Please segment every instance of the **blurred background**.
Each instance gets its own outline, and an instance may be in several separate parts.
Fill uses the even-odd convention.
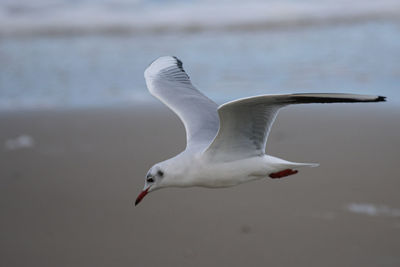
[[[400,2],[396,0],[286,0],[282,1],[136,0],[0,0],[0,265],[5,266],[241,266],[245,265],[260,266],[400,266],[400,205],[398,172],[400,136],[399,132],[400,38]],[[319,168],[301,170],[298,175],[277,181],[261,181],[223,190],[189,189],[168,189],[150,195],[135,209],[132,204],[143,185],[144,175],[153,164],[179,153],[185,146],[185,130],[176,116],[148,93],[143,76],[144,68],[161,55],[174,55],[180,58],[194,85],[219,104],[241,97],[268,93],[339,92],[381,95],[388,97],[388,103],[344,105],[319,105],[290,107],[282,111],[272,131],[267,148],[269,154],[300,162],[320,162]]]
[[[289,92],[347,92],[377,94],[389,96],[396,95],[397,86],[400,82],[399,64],[400,58],[399,2],[394,0],[372,1],[293,0],[289,1],[198,1],[114,0],[0,0],[0,110],[45,107],[78,107],[128,104],[151,100],[144,83],[143,71],[150,62],[161,55],[175,55],[181,58],[194,83],[208,95],[220,102],[254,94]]]

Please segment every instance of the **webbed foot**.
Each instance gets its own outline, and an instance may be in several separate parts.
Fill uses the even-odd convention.
[[[273,179],[280,178],[292,175],[298,173],[298,171],[296,170],[289,169],[285,169],[285,170],[274,173],[269,174],[269,177]]]

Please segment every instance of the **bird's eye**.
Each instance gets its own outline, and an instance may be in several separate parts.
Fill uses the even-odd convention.
[[[152,178],[147,178],[147,182],[149,183],[153,183],[154,181],[154,179]]]
[[[164,174],[161,170],[158,170],[157,174],[162,177]]]

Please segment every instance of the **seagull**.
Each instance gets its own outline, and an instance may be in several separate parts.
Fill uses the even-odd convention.
[[[135,207],[149,193],[156,190],[169,187],[191,187],[196,186],[210,188],[218,188],[229,187],[260,179],[269,178],[276,179],[296,174],[301,166],[316,167],[317,163],[303,163],[291,162],[265,154],[266,143],[270,130],[279,110],[283,107],[294,104],[376,102],[385,101],[385,97],[379,96],[333,93],[314,93],[263,95],[238,99],[219,106],[194,87],[183,67],[182,61],[173,56],[163,56],[152,62],[143,73],[149,92],[176,113],[183,123],[186,131],[186,147],[184,151],[173,157],[152,166],[146,175],[144,188],[135,201]]]

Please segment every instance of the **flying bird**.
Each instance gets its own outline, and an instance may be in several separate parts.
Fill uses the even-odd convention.
[[[298,173],[299,167],[317,167],[316,163],[301,163],[291,162],[265,154],[266,141],[272,125],[280,109],[290,104],[377,102],[385,101],[385,97],[381,96],[329,93],[318,93],[263,95],[239,99],[218,106],[193,86],[179,59],[172,56],[163,56],[152,62],[145,71],[144,75],[148,89],[152,95],[156,97],[178,115],[185,127],[186,133],[186,147],[184,151],[174,157],[156,164],[151,167],[145,179],[145,185],[135,202],[136,206],[149,192],[168,187],[189,187],[196,186],[212,188],[228,187],[255,180],[266,178],[280,178]]]

